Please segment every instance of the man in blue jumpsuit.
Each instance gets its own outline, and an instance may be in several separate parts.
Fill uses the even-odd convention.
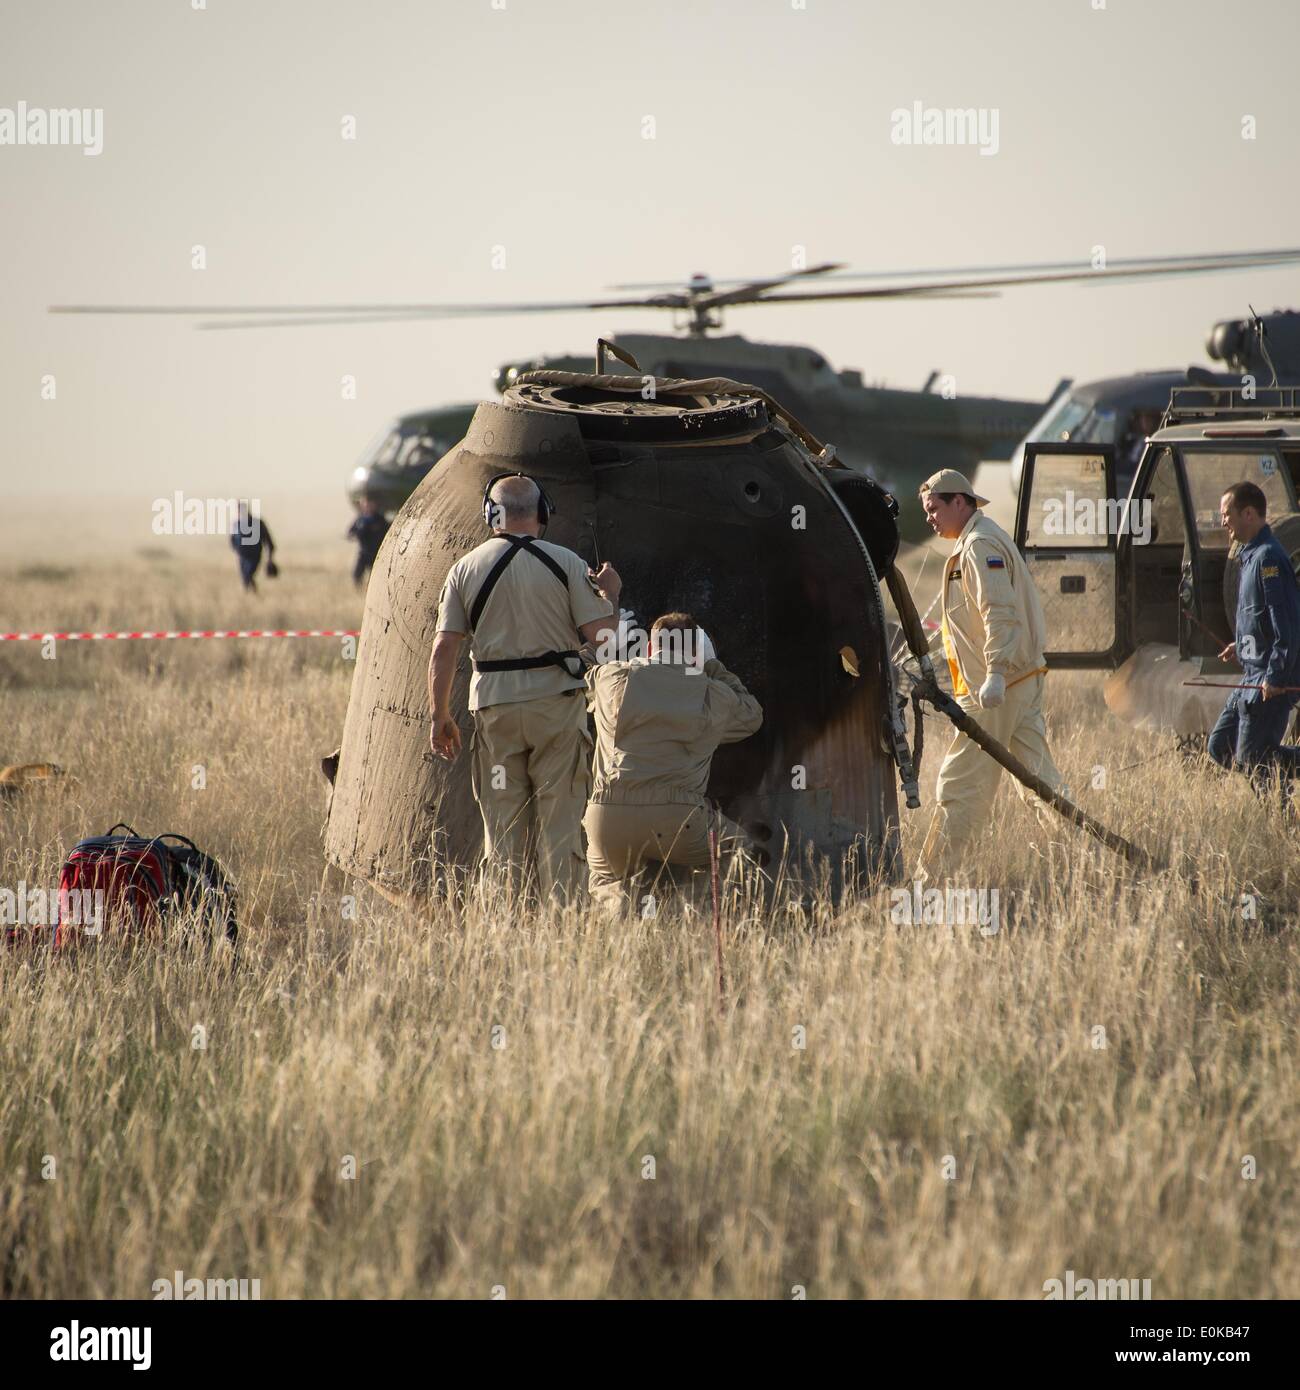
[[[230,543],[237,556],[241,580],[246,591],[257,592],[256,575],[265,550],[267,577],[276,577],[278,571],[274,559],[274,544],[269,531],[258,515],[251,512],[248,502],[241,499],[238,504],[238,515],[230,536]]]
[[[1235,625],[1235,640],[1220,653],[1221,660],[1238,662],[1244,674],[1242,685],[1231,694],[1209,738],[1209,756],[1226,769],[1235,765],[1250,777],[1257,793],[1263,791],[1275,768],[1281,772],[1284,801],[1289,795],[1290,779],[1300,773],[1300,747],[1282,745],[1293,709],[1300,698],[1300,593],[1290,559],[1266,523],[1267,502],[1261,489],[1251,482],[1234,484],[1221,498],[1220,517],[1232,540],[1241,544],[1241,569]]]
[[[359,505],[359,513],[349,529],[346,538],[356,540],[359,548],[353,572],[354,585],[358,588],[362,587],[366,577],[373,567],[380,546],[390,527],[390,523],[370,497],[361,497]]]

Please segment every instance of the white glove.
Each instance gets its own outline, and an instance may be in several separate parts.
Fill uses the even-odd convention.
[[[990,709],[999,707],[1004,703],[1006,690],[1005,678],[1000,674],[990,673],[980,688],[977,697],[977,703],[981,709]]]

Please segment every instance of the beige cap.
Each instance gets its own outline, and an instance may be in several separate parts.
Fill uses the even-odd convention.
[[[976,504],[980,506],[989,505],[989,499],[979,496],[966,476],[952,469],[943,469],[933,475],[921,484],[919,491],[923,494],[929,491],[941,493],[963,493],[974,497]]]

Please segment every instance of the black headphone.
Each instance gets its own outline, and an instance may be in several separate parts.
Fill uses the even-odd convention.
[[[501,510],[501,504],[493,500],[490,495],[495,484],[503,479],[515,477],[526,478],[534,483],[538,490],[537,521],[544,527],[548,524],[550,517],[557,509],[540,483],[525,474],[514,472],[502,472],[489,479],[483,491],[482,504],[484,520],[489,529],[495,529]]]

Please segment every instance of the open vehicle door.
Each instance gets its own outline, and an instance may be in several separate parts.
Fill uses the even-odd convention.
[[[1117,598],[1117,535],[1122,508],[1116,505],[1114,449],[1108,445],[1043,442],[1027,444],[1018,502],[1015,536],[1039,595],[1047,626],[1047,663],[1056,668],[1101,668],[1115,666],[1128,655],[1128,643],[1122,633]]]
[[[1190,543],[1185,554],[1180,599],[1184,616],[1183,655],[1195,658],[1216,656],[1218,649],[1233,640],[1240,566],[1238,546],[1232,546],[1220,520],[1220,498],[1235,482],[1253,481],[1264,492],[1269,526],[1290,554],[1300,534],[1295,488],[1291,472],[1274,439],[1263,433],[1271,427],[1237,424],[1228,439],[1212,438],[1211,427],[1206,429],[1207,441],[1183,441],[1177,448],[1188,499]]]

